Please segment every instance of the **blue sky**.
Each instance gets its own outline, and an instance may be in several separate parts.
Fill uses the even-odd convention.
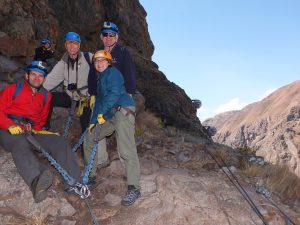
[[[151,39],[155,47],[155,51],[152,60],[158,64],[160,69],[167,77],[171,81],[182,87],[191,99],[198,99],[202,101],[202,108],[197,112],[201,121],[213,116],[218,113],[234,109],[239,109],[248,104],[259,100],[278,88],[300,79],[300,0],[171,0],[140,0],[147,13],[146,18]]]

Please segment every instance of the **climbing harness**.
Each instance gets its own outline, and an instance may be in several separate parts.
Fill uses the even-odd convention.
[[[89,107],[89,103],[90,97],[88,96],[82,96],[84,97],[80,97],[78,108],[76,115],[77,117],[81,117],[83,113],[83,111],[85,107]]]
[[[82,116],[84,108],[85,107],[89,107],[89,101],[90,97],[89,96],[85,96],[81,94],[80,95],[80,90],[83,90],[87,88],[87,86],[85,86],[72,91],[72,99],[71,106],[69,111],[69,115],[67,119],[65,124],[63,137],[67,138],[69,134],[69,131],[72,125],[73,119],[74,119],[77,102],[79,102],[78,107],[78,109],[76,115],[78,117]]]
[[[227,164],[220,155],[218,155],[220,159],[222,164],[225,165],[225,168],[221,166],[221,165],[216,158],[209,150],[205,149],[206,153],[208,153],[215,162],[216,162],[220,169],[221,169],[231,182],[237,189],[251,207],[253,210],[261,220],[262,221],[264,225],[269,225],[269,224],[266,219],[259,210],[248,194],[239,182],[237,178],[230,169]]]

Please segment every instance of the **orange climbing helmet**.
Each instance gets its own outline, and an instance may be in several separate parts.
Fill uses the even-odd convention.
[[[102,50],[100,50],[96,52],[93,57],[93,61],[97,61],[96,60],[101,58],[106,59],[112,61],[112,57],[110,53],[108,51]]]

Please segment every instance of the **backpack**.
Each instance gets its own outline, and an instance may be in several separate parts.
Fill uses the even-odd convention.
[[[19,81],[21,82],[16,83],[16,88],[12,97],[12,100],[14,100],[19,94],[23,87],[24,83],[24,81]],[[43,87],[41,87],[41,90],[44,96],[44,105],[46,104],[48,97],[48,91]]]

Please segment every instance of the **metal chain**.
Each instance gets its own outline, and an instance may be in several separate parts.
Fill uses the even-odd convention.
[[[93,224],[96,225],[100,225],[100,223],[98,223],[98,222],[95,215],[94,214],[90,205],[89,202],[88,198],[85,198],[84,200],[88,208],[90,214],[93,220]]]
[[[66,182],[71,186],[73,186],[75,183],[75,179],[71,177],[65,169],[48,153],[40,144],[32,135],[32,134],[28,132],[27,139],[29,142],[39,150],[40,150],[43,155],[50,163],[50,164],[54,166],[56,170],[60,173]]]
[[[97,219],[93,212],[91,207],[88,201],[88,197],[89,197],[91,192],[90,192],[89,188],[86,184],[88,183],[88,176],[91,170],[96,153],[97,149],[98,141],[94,140],[95,143],[94,146],[91,158],[89,164],[86,168],[85,171],[85,175],[83,179],[86,182],[83,184],[76,182],[74,178],[72,178],[64,168],[60,166],[60,164],[45,150],[43,148],[37,140],[33,137],[31,133],[28,132],[27,140],[34,146],[39,150],[40,150],[43,155],[50,163],[50,164],[54,166],[56,170],[60,173],[63,178],[68,184],[70,186],[70,190],[73,191],[81,197],[79,198],[84,199],[84,200],[88,208],[90,214],[92,218],[93,222],[94,225],[100,225],[97,221]],[[100,126],[96,126],[97,130],[95,136],[100,134]],[[81,138],[83,141],[85,135],[88,130],[87,128]]]
[[[70,115],[67,119],[67,121],[64,128],[64,132],[63,137],[67,138],[68,137],[70,128],[72,124],[73,119]]]
[[[83,179],[82,178],[83,184],[87,184],[89,179],[89,175],[93,167],[94,162],[95,158],[98,148],[99,137],[101,128],[101,126],[100,124],[96,124],[95,128],[93,130],[93,138],[94,144],[92,152],[90,156],[90,158],[88,164],[85,169]]]
[[[80,146],[80,144],[81,146],[84,140],[84,138],[87,132],[88,132],[88,127],[81,136],[78,142],[75,144],[71,150],[74,154]]]
[[[89,175],[93,167],[94,161],[98,147],[97,148],[98,144],[96,142],[93,147],[92,153],[91,153],[88,165],[85,167],[84,174],[82,181],[85,185],[87,184],[89,179]]]
[[[69,131],[73,121],[73,119],[75,112],[77,102],[73,99],[75,98],[73,97],[70,110],[69,111],[69,115],[68,117],[65,125],[63,137],[67,138],[69,134]]]

